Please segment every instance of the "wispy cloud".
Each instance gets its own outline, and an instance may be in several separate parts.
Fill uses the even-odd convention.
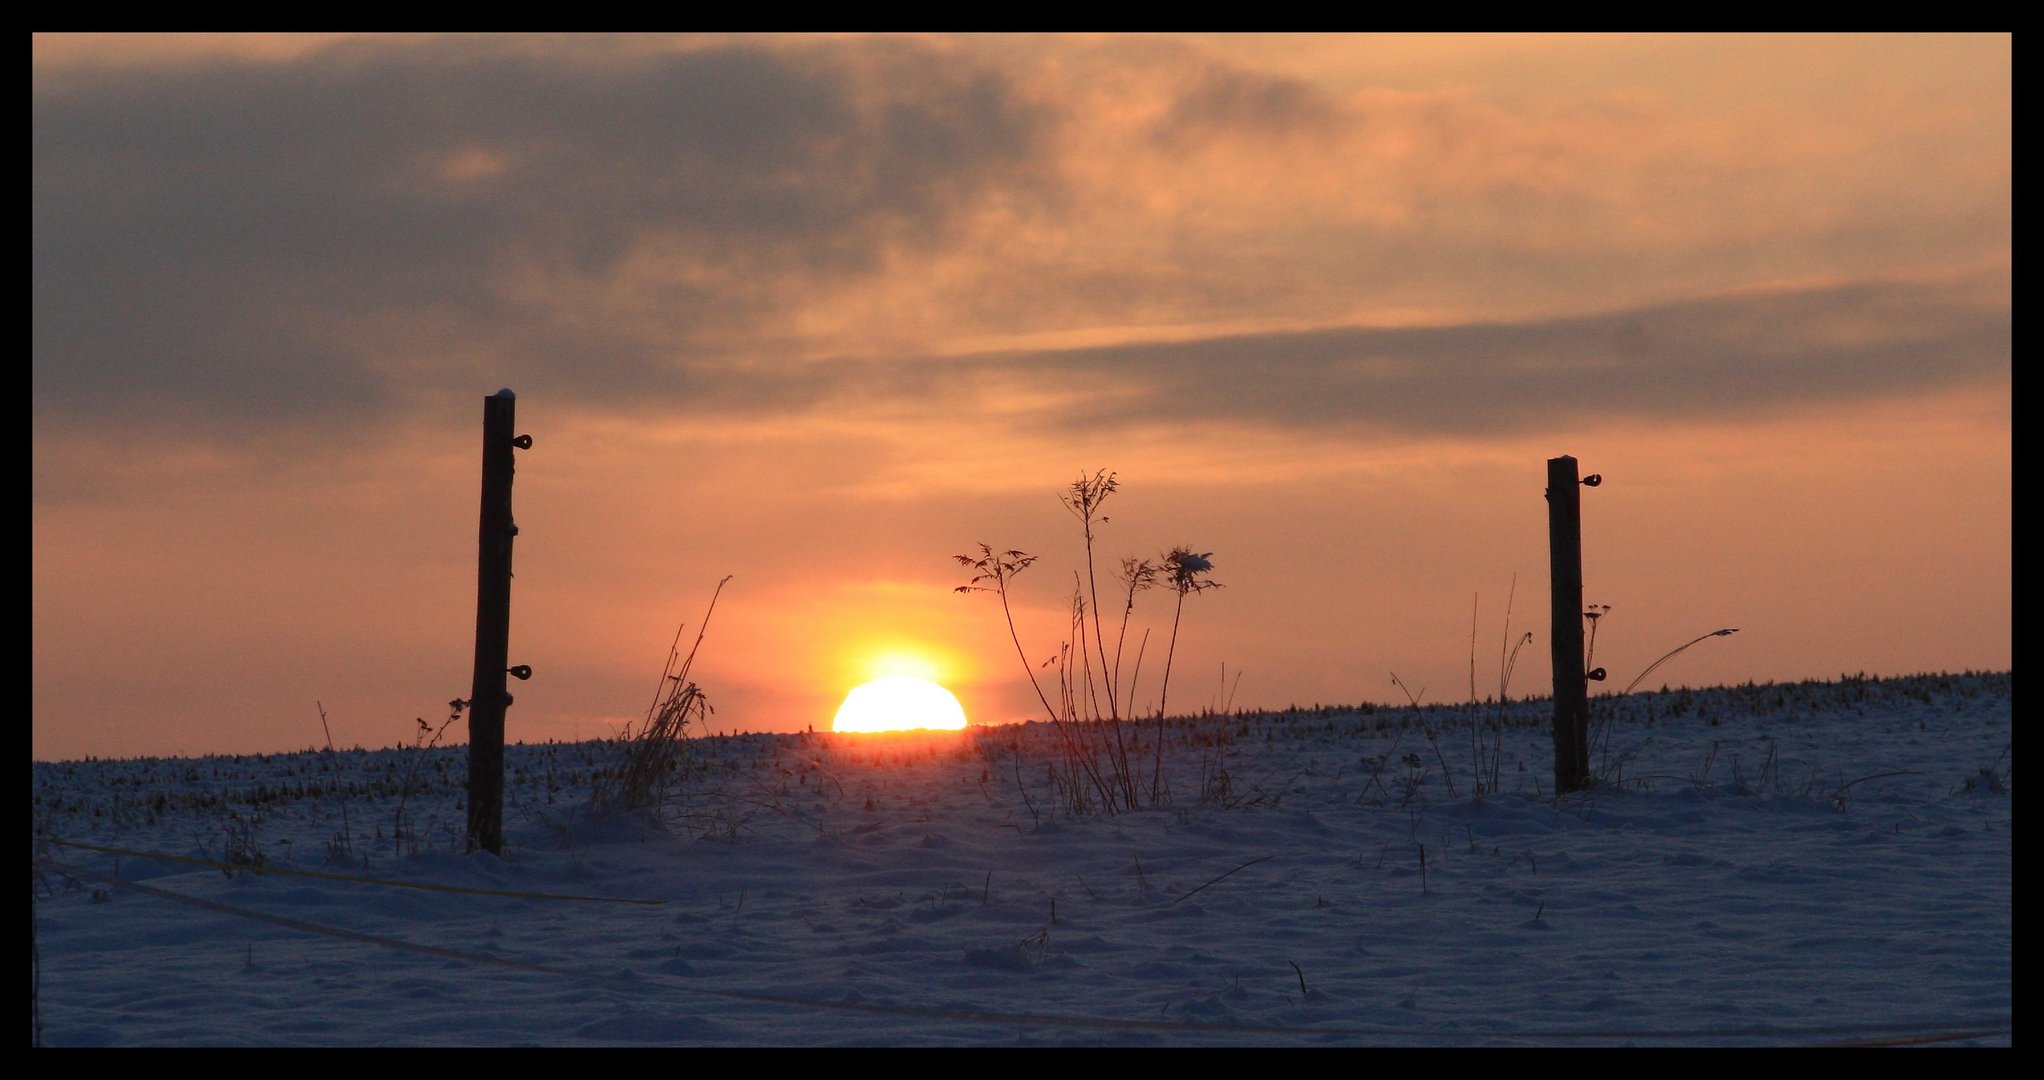
[[[1172,39],[736,39],[426,38],[341,41],[286,59],[39,70],[32,99],[32,342],[38,424],[63,425],[147,409],[183,426],[284,427],[319,413],[364,422],[492,383],[533,384],[590,404],[752,411],[818,408],[870,385],[915,393],[981,370],[1107,379],[1120,400],[1241,408],[1279,422],[1350,410],[1399,424],[1492,426],[1543,388],[1533,369],[1612,367],[1558,399],[1606,407],[1677,411],[1907,385],[1976,372],[2008,328],[1935,283],[1913,297],[1898,277],[1979,266],[2007,250],[2007,148],[1955,135],[1949,107],[1907,101],[1870,126],[1847,94],[1835,109],[1700,105],[1675,84],[1512,100],[1480,87],[1329,86]],[[1819,336],[1858,303],[1905,307],[1928,322],[1845,344]],[[1696,300],[1760,279],[1888,280],[1825,292]],[[1102,345],[1039,355],[1027,342],[1062,333]],[[1949,340],[1959,352],[1911,364],[1890,352]],[[991,352],[1002,355],[932,371],[918,356]],[[1358,45],[1359,66],[1397,50],[1394,39]],[[1698,385],[1713,387],[1708,403],[1675,400]]]
[[[1196,341],[1004,355],[957,362],[957,368],[1056,385],[1068,380],[1095,379],[1094,407],[1074,409],[1068,401],[1039,420],[1060,425],[1093,426],[1195,418],[1230,418],[1286,427],[1344,425],[1442,435],[1470,435],[1522,431],[1596,414],[1615,419],[1728,417],[2007,378],[2013,361],[2010,283],[2005,270],[1966,280],[1934,284],[1861,283],[1825,288],[1769,290],[1591,316],[1422,328],[1349,328],[1220,337]]]

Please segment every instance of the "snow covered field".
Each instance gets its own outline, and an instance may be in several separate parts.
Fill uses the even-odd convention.
[[[1489,745],[1473,743],[1467,707],[1313,709],[1174,721],[1162,753],[1170,799],[1136,812],[1073,814],[1056,780],[1061,754],[1045,725],[897,735],[748,735],[692,739],[696,773],[659,821],[591,818],[589,793],[618,750],[603,742],[510,747],[504,857],[462,854],[464,749],[410,749],[32,764],[37,1034],[44,1045],[1771,1045],[1906,1041],[2010,1046],[2012,1038],[2012,675],[2001,673],[1673,691],[1593,700],[1600,790],[1555,800],[1546,701],[1509,706],[1495,793],[1473,794]]]

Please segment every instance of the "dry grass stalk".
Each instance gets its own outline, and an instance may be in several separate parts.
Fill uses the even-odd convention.
[[[687,654],[681,654],[678,647],[685,625],[678,627],[652,703],[636,731],[629,728],[618,739],[624,750],[624,764],[612,778],[598,786],[595,802],[599,808],[634,812],[656,810],[668,802],[687,768],[687,741],[690,724],[703,722],[714,711],[700,687],[688,678],[722,589],[732,578],[728,576],[719,581],[697,636]]]

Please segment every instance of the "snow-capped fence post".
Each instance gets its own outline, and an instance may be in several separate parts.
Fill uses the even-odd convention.
[[[509,388],[485,398],[480,512],[476,640],[469,712],[468,799],[468,849],[501,854],[505,715],[512,698],[507,689],[506,675],[528,678],[531,669],[507,667],[513,541],[518,531],[511,514],[515,450],[531,447],[531,436],[514,436],[515,395]]]
[[[1590,785],[1587,686],[1584,652],[1582,568],[1579,483],[1595,486],[1602,481],[1598,474],[1579,480],[1577,458],[1565,455],[1547,460],[1551,591],[1551,652],[1554,708],[1555,788],[1558,795],[1584,790]]]

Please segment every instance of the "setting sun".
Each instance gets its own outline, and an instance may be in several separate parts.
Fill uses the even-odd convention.
[[[955,730],[964,728],[967,722],[962,706],[948,690],[930,680],[909,676],[893,676],[875,680],[852,689],[838,710],[833,723],[833,730],[840,732],[869,732],[923,729]]]

